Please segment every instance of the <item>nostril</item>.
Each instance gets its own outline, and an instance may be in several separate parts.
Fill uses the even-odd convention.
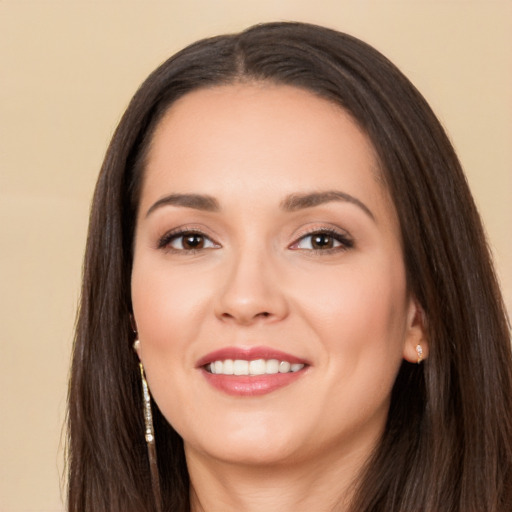
[[[272,313],[265,311],[251,315],[246,316],[243,314],[235,314],[228,312],[222,313],[221,317],[226,320],[230,320],[235,319],[240,320],[244,322],[248,322],[253,321],[259,318],[267,319],[273,316]]]

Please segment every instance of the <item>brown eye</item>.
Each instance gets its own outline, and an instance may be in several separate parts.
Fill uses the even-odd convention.
[[[202,249],[205,244],[205,240],[203,236],[199,234],[195,233],[189,233],[191,234],[186,234],[182,236],[182,242],[181,242],[183,249],[188,250]]]
[[[193,231],[182,231],[167,234],[159,240],[158,247],[161,249],[168,249],[175,252],[182,252],[184,253],[216,248],[221,247],[209,238],[209,237],[202,233]]]
[[[317,250],[320,249],[329,249],[334,247],[334,239],[331,235],[324,233],[318,233],[320,234],[315,234],[311,236],[311,244],[312,248]]]
[[[324,231],[322,230],[302,236],[298,241],[293,244],[290,248],[294,250],[307,250],[319,252],[326,251],[341,251],[349,249],[354,246],[354,241],[345,234],[344,234],[328,230]]]

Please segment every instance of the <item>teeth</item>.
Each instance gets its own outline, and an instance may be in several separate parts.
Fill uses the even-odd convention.
[[[282,373],[287,373],[290,371],[291,365],[289,362],[285,361],[281,361],[279,365],[279,372]]]
[[[283,373],[296,372],[302,369],[306,365],[299,363],[291,363],[287,361],[280,361],[276,359],[265,360],[261,359],[249,361],[245,360],[217,360],[205,366],[212,374],[233,375],[261,375]]]
[[[249,362],[249,374],[252,375],[262,375],[266,373],[266,364],[265,360],[261,359],[257,360],[254,360]]]
[[[233,360],[226,360],[223,362],[221,362],[222,368],[222,373],[225,375],[233,375],[234,373],[234,364]]]
[[[235,360],[233,365],[234,371],[234,375],[248,375],[249,373],[249,362],[245,360]],[[221,365],[222,365],[222,361],[219,361]],[[215,365],[217,362],[216,360]]]
[[[277,374],[279,371],[279,361],[275,359],[271,359],[266,362],[266,373],[269,374]]]

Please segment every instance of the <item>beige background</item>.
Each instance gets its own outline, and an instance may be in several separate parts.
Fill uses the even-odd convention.
[[[236,30],[260,21],[296,19],[324,24],[351,33],[373,44],[391,58],[422,91],[447,128],[462,161],[483,216],[500,273],[508,307],[512,312],[512,199],[512,1],[390,1],[330,1],[314,0],[248,1],[210,0],[178,2],[91,0],[44,1],[0,0],[0,358],[0,512],[60,511],[63,464],[61,431],[64,419],[67,373],[90,197],[106,144],[129,98],[148,73],[174,51],[200,37]]]

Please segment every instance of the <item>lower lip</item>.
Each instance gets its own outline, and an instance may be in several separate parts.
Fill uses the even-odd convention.
[[[202,372],[209,384],[215,388],[227,394],[234,396],[243,396],[247,397],[264,395],[282,388],[301,378],[305,373],[305,368],[295,372],[282,373],[252,376],[241,376],[231,375],[213,374],[202,368]]]

